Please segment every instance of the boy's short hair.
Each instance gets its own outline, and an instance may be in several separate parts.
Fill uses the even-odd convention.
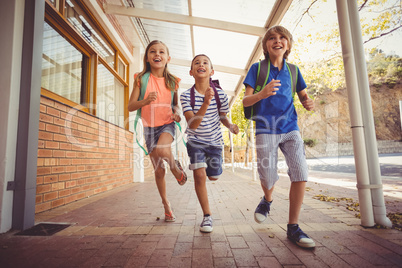
[[[291,33],[284,27],[282,26],[277,25],[269,28],[265,34],[261,42],[262,44],[263,52],[266,59],[270,58],[269,57],[268,49],[267,48],[266,43],[270,35],[274,33],[277,33],[281,35],[284,35],[287,40],[288,40],[289,46],[289,50],[285,52],[284,57],[284,59],[287,59],[288,55],[290,54],[293,42],[293,38]]]
[[[200,56],[204,56],[204,57],[208,58],[209,61],[211,66],[211,69],[213,69],[213,66],[212,62],[208,56],[204,54],[199,54],[195,56],[192,60],[190,68],[192,69],[192,66],[196,58]]]

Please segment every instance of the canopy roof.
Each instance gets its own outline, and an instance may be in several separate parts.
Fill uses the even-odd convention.
[[[214,79],[219,79],[221,85],[229,97],[229,102],[231,106],[243,87],[243,81],[249,67],[261,57],[262,53],[260,41],[267,28],[279,23],[293,0],[167,0],[104,0],[104,9],[106,14],[115,16],[126,35],[135,46],[141,45],[144,49],[149,42],[156,39],[164,42],[168,47],[172,59],[168,69],[182,80],[180,87],[182,91],[190,87],[195,82],[189,74],[189,70],[192,58],[198,54],[205,54],[210,57],[215,70]]]

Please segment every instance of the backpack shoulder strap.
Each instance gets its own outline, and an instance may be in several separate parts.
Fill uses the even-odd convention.
[[[215,100],[217,104],[218,111],[220,111],[221,106],[221,102],[219,96],[219,94],[216,88],[218,88],[222,89],[219,84],[219,81],[217,80],[210,80],[210,84],[214,91],[214,94]],[[195,84],[191,87],[190,92],[190,105],[194,111],[195,103]]]
[[[222,89],[219,83],[219,80],[210,80],[210,83],[214,91],[214,95],[218,110],[218,112],[220,112],[221,104],[221,103],[220,99],[219,94],[216,88]]]
[[[138,100],[143,100],[145,95],[146,90],[148,83],[150,75],[150,72],[146,72],[141,78],[140,94]],[[148,153],[145,149],[140,143],[138,139],[138,134],[136,130],[139,118],[141,117],[141,109],[140,107],[137,111],[137,113],[134,122],[134,129],[136,136],[136,141],[140,148],[144,151],[145,155],[148,155]]]
[[[255,93],[259,92],[264,87],[268,80],[270,69],[270,61],[266,59],[260,61],[258,65],[257,79],[254,92]]]
[[[150,72],[146,72],[141,78],[141,82],[140,93],[138,100],[143,100],[143,98],[144,98],[148,83],[150,75]]]
[[[190,92],[190,105],[194,111],[195,103],[195,84],[191,87]]]
[[[296,91],[298,76],[298,67],[296,65],[288,63],[286,63],[286,65],[290,74],[292,89],[292,98],[295,95]]]

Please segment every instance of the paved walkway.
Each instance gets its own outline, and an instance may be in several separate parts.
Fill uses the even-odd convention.
[[[253,213],[262,193],[259,183],[251,180],[251,171],[237,168],[234,173],[230,169],[226,169],[222,178],[216,182],[208,182],[208,190],[214,221],[214,231],[209,234],[199,233],[199,225],[203,216],[196,197],[192,176],[184,186],[179,186],[169,172],[168,193],[177,218],[175,223],[164,222],[163,208],[153,179],[123,187],[37,215],[36,222],[71,223],[71,226],[51,236],[17,236],[10,232],[0,236],[0,267],[168,267],[346,267],[402,267],[402,232],[394,229],[366,229],[360,226],[360,220],[353,215],[357,212],[347,210],[346,205],[341,202],[334,203],[317,200],[314,196],[320,194],[329,196],[346,197],[349,193],[357,195],[355,190],[321,183],[318,179],[326,180],[331,176],[341,178],[340,174],[311,173],[315,180],[308,183],[300,221],[301,228],[315,240],[317,247],[313,250],[300,249],[286,238],[289,181],[285,175],[277,184],[270,216],[264,224],[254,223]],[[401,211],[400,198],[391,197],[386,203],[396,211]],[[394,191],[401,192],[397,187]]]

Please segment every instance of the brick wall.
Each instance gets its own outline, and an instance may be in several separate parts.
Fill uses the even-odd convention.
[[[110,190],[133,181],[132,151],[133,134],[115,125],[106,122],[98,118],[42,96],[41,98],[38,149],[37,176],[36,207],[36,213],[64,205],[86,197]]]

